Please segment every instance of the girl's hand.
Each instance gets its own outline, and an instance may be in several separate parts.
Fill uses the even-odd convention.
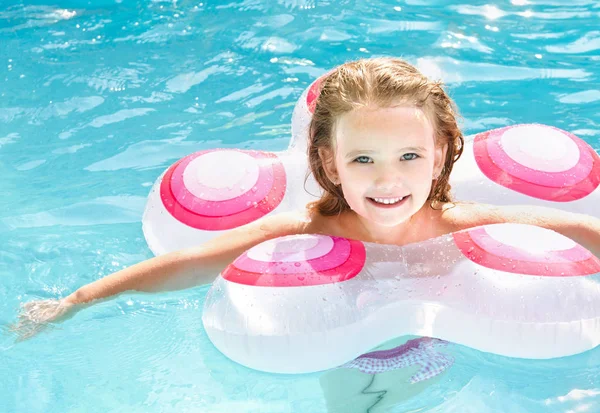
[[[30,301],[32,302],[21,303],[20,310],[17,322],[8,326],[10,332],[17,336],[17,341],[23,341],[28,339],[55,323],[63,321],[71,317],[76,313],[77,305],[71,301],[70,296],[59,300],[53,299]]]

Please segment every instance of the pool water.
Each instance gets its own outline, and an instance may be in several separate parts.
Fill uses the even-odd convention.
[[[158,175],[174,161],[191,152],[214,147],[232,147],[283,150],[289,141],[291,114],[297,98],[312,81],[332,67],[349,60],[373,56],[402,56],[431,76],[443,79],[461,110],[463,131],[468,134],[517,123],[541,122],[571,131],[600,151],[600,4],[591,0],[516,0],[491,3],[432,0],[382,1],[264,0],[226,1],[63,0],[59,2],[4,0],[0,6],[0,261],[0,321],[4,324],[14,321],[20,302],[65,296],[82,285],[152,256],[141,233],[141,218],[147,194]],[[600,412],[600,348],[572,357],[541,361],[510,359],[451,344],[440,350],[455,363],[433,379],[410,383],[417,366],[377,376],[342,370],[296,376],[263,374],[232,363],[211,345],[202,327],[201,314],[207,286],[166,294],[128,294],[96,305],[31,340],[16,344],[9,334],[0,335],[0,404],[2,412],[461,412]]]

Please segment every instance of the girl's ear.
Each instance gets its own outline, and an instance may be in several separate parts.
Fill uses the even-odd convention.
[[[435,151],[435,155],[433,173],[433,178],[436,179],[441,175],[444,168],[448,146],[449,145],[445,144],[441,146],[436,146]]]
[[[318,153],[322,163],[325,173],[330,181],[335,185],[339,184],[339,180],[337,171],[335,167],[335,155],[332,149],[324,147],[318,148]]]

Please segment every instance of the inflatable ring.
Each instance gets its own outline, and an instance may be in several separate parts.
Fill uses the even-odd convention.
[[[208,293],[203,314],[204,327],[215,346],[232,359],[251,368],[279,373],[299,373],[317,371],[339,366],[370,371],[385,369],[390,362],[404,365],[414,358],[409,348],[385,355],[373,352],[356,357],[388,339],[409,333],[460,343],[484,351],[515,357],[540,358],[558,357],[582,352],[600,344],[600,262],[594,255],[564,236],[536,227],[508,224],[475,228],[404,247],[366,243],[321,235],[302,235],[266,241],[243,254],[218,277]],[[294,112],[292,143],[287,151],[277,153],[228,149],[216,149],[194,153],[173,164],[156,182],[150,194],[143,219],[143,232],[152,251],[158,254],[198,245],[224,231],[253,221],[269,214],[293,210],[319,198],[321,191],[308,170],[306,151],[307,133],[318,88],[317,82],[303,95]],[[597,216],[600,202],[600,157],[588,144],[568,132],[549,126],[535,124],[510,126],[467,137],[463,155],[455,165],[450,181],[456,198],[501,205],[534,204]],[[439,372],[448,367],[450,360],[441,357],[432,371]],[[373,359],[384,360],[369,370]],[[415,380],[430,376],[423,372]]]

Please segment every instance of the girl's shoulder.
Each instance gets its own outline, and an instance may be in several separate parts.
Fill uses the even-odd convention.
[[[442,208],[442,214],[443,218],[451,232],[458,231],[478,226],[506,222],[502,209],[498,206],[487,204],[483,204],[474,202],[460,201],[445,204]]]
[[[258,231],[264,233],[266,237],[272,238],[290,235],[309,234],[322,234],[338,236],[344,236],[344,234],[339,234],[340,230],[343,226],[339,221],[339,216],[323,216],[316,210],[312,208],[303,208],[300,209],[268,215],[254,222],[238,228],[239,231],[248,232],[253,232]]]
[[[257,222],[261,230],[271,233],[274,236],[279,236],[303,234],[309,233],[312,220],[312,216],[309,210],[298,210],[282,212],[264,217]]]

